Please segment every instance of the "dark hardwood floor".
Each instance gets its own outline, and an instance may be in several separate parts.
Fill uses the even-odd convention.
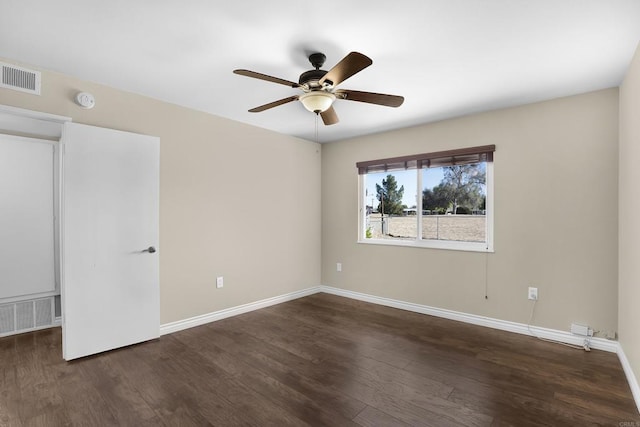
[[[616,355],[599,351],[585,352],[523,336],[379,306],[325,294],[315,295],[162,337],[158,340],[68,363],[61,360],[61,331],[54,329],[0,339],[0,426],[117,425],[125,426],[254,425],[402,426],[407,425],[447,426],[460,425],[485,426],[640,425],[640,418]]]

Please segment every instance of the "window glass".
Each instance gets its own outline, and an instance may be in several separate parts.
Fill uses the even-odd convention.
[[[370,173],[366,175],[366,188],[365,192],[366,210],[366,227],[365,234],[366,238],[381,239],[415,239],[417,235],[416,206],[416,190],[417,186],[416,175],[416,169],[388,172]]]
[[[486,242],[486,201],[487,197],[486,184],[486,162],[469,164],[428,168],[422,169],[422,239],[459,241],[468,242]]]

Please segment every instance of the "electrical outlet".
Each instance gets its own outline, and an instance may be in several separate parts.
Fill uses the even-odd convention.
[[[528,299],[531,300],[537,300],[538,298],[538,288],[534,287],[529,287],[528,290]]]
[[[337,263],[336,266],[336,270],[337,272],[341,272],[342,270],[342,263]]]
[[[590,337],[593,336],[593,329],[586,325],[577,324],[572,322],[570,330],[572,334],[586,336]]]
[[[220,276],[216,278],[216,287],[219,288],[223,288],[224,285],[223,276]]]

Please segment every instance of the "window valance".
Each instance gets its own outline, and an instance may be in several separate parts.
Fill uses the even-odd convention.
[[[380,172],[421,168],[449,166],[493,161],[493,154],[495,150],[495,145],[482,146],[428,153],[375,160],[365,161],[356,163],[359,174],[375,173]]]

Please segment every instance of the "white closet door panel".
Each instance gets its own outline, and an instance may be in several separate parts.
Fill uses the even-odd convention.
[[[152,246],[157,249],[159,224],[159,138],[71,123],[66,123],[63,132],[64,201],[62,302],[63,306],[63,357],[69,360],[159,337],[159,252],[143,250]]]
[[[55,287],[54,264],[54,191],[53,183],[54,165],[54,146],[49,142],[28,138],[4,135],[0,135],[0,299],[54,291]]]

